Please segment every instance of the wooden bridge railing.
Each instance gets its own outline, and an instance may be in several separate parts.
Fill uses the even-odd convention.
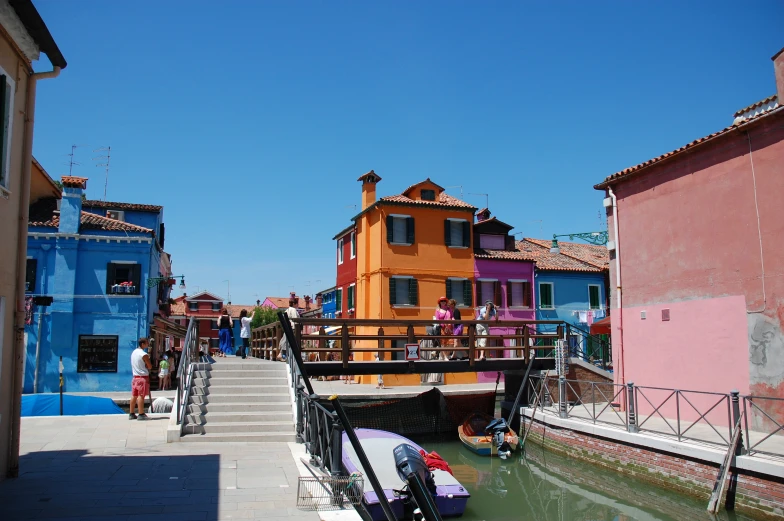
[[[551,356],[557,339],[564,339],[569,330],[566,323],[561,321],[507,320],[462,320],[458,322],[448,320],[342,319],[324,319],[300,318],[293,321],[295,336],[307,361],[343,361],[343,367],[348,367],[348,363],[356,353],[375,353],[382,362],[387,353],[405,352],[405,347],[393,347],[393,342],[418,343],[423,340],[439,340],[442,346],[420,347],[423,358],[430,358],[434,352],[468,351],[469,365],[474,366],[477,350],[484,351],[489,355],[496,351],[514,351],[517,357],[529,361],[531,348],[545,351],[539,356]],[[272,360],[278,356],[283,332],[278,322],[251,330],[251,356]],[[427,334],[426,327],[436,325],[452,325],[463,324],[464,335],[439,335]],[[538,339],[553,339],[553,346],[531,346]],[[477,334],[477,325],[483,325],[489,334]],[[486,347],[478,347],[476,342],[481,339],[487,340]],[[539,326],[546,326],[557,331],[547,333]],[[514,340],[514,345],[504,345],[504,340]],[[329,328],[336,334],[327,334]],[[397,333],[386,332],[397,329]],[[463,346],[463,341],[467,341],[467,346]],[[375,330],[375,334],[366,333]]]

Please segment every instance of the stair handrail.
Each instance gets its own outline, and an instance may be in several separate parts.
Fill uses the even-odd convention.
[[[187,329],[182,351],[177,370],[177,377],[178,381],[177,392],[177,421],[180,426],[181,434],[187,412],[187,406],[192,385],[192,374],[193,376],[192,364],[199,360],[198,329],[198,321],[191,316]]]

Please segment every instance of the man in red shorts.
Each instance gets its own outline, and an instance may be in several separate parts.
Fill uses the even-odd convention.
[[[144,412],[144,403],[145,397],[150,393],[150,384],[149,373],[152,366],[149,356],[146,351],[148,347],[148,340],[142,337],[138,342],[137,348],[132,352],[131,359],[131,364],[133,376],[132,385],[132,397],[130,403],[130,410],[129,419],[147,420],[148,416]],[[136,406],[139,412],[138,417],[134,412],[134,406]]]

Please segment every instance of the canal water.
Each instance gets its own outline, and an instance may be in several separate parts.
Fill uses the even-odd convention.
[[[529,443],[526,454],[518,453],[505,461],[498,458],[480,457],[465,449],[459,441],[437,442],[421,440],[421,445],[430,451],[436,451],[449,463],[455,476],[472,494],[461,521],[516,521],[525,520],[548,521],[639,521],[726,520],[751,521],[751,518],[722,510],[717,517],[706,513],[707,502],[655,487],[638,480],[558,455]]]

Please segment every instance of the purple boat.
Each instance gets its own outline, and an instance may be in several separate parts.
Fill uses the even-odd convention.
[[[393,449],[402,443],[409,444],[419,451],[423,448],[402,436],[385,431],[359,428],[355,431],[395,514],[399,519],[403,519],[405,512],[403,498],[396,495],[394,491],[402,489],[405,485],[398,475],[393,454]],[[436,487],[435,503],[442,517],[463,515],[470,493],[448,472],[436,469],[432,471]],[[368,516],[374,521],[385,521],[386,519],[376,494],[366,478],[365,483],[362,505]],[[343,455],[342,462],[347,473],[357,472],[366,475],[346,434],[342,436]]]

